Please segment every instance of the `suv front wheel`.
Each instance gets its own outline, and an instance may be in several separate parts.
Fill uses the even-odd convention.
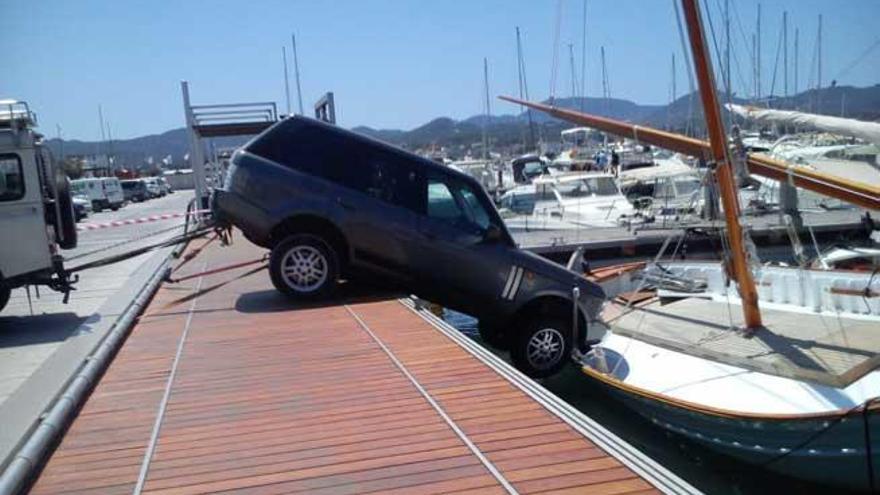
[[[309,234],[297,234],[286,238],[277,244],[271,251],[269,271],[272,282],[277,290],[292,298],[313,300],[328,296],[336,286],[339,273],[338,256],[331,245],[318,236]]]
[[[571,324],[565,318],[549,315],[540,315],[527,321],[519,330],[513,340],[510,351],[513,364],[526,375],[533,378],[545,378],[560,372],[568,362],[571,351]]]

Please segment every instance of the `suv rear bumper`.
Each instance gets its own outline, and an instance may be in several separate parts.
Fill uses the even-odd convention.
[[[266,212],[255,206],[246,199],[237,194],[221,189],[214,189],[211,201],[211,208],[215,221],[221,225],[233,225],[242,231],[246,238],[259,245],[267,248],[270,243],[271,231],[273,224]]]

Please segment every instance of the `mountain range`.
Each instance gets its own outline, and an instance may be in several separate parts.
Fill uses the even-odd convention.
[[[494,147],[503,148],[523,142],[528,132],[529,113],[521,112],[517,114],[493,116],[478,115],[462,120],[440,117],[408,131],[393,129],[374,129],[363,125],[352,130],[410,149],[415,149],[433,146],[463,149],[481,141],[484,123],[491,143]],[[700,129],[703,121],[698,94],[681,96],[668,105],[642,105],[628,100],[595,98],[559,98],[554,101],[555,105],[635,123],[681,131],[688,127]],[[56,155],[90,155],[108,153],[118,156],[117,162],[139,167],[150,156],[157,162],[170,155],[173,163],[182,168],[189,145],[185,128],[178,128],[159,134],[115,141],[107,143],[51,139],[47,142]],[[832,115],[842,115],[863,120],[880,120],[880,84],[868,87],[836,86],[802,92],[794,96],[769,98],[764,104],[774,108],[797,109]],[[537,136],[550,141],[558,140],[559,132],[572,125],[538,112],[530,112]],[[216,149],[236,147],[244,143],[248,137],[215,138],[212,144]],[[748,104],[753,102],[734,96],[733,102]]]

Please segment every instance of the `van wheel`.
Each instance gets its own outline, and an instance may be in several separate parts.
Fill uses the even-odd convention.
[[[111,211],[118,211],[120,207],[119,205],[113,205],[110,207]]]
[[[98,213],[102,211],[102,206],[99,202],[93,201],[92,204],[93,211],[94,213]]]
[[[332,246],[316,235],[306,234],[298,234],[289,237],[277,244],[271,251],[269,271],[272,282],[277,290],[294,299],[316,300],[326,297],[335,289],[339,273],[338,257]]]
[[[510,346],[510,339],[508,334],[500,330],[499,328],[480,321],[478,324],[478,331],[482,341],[495,348],[502,350],[508,350]]]
[[[571,325],[566,319],[550,315],[542,315],[529,320],[520,328],[515,337],[510,350],[513,363],[521,372],[533,378],[543,378],[551,376],[561,371],[568,361],[571,351]]]

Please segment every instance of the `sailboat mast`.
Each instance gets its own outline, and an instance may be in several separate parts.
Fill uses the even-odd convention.
[[[297,92],[299,112],[300,115],[303,115],[304,113],[300,80],[300,76],[297,51],[296,44],[295,34],[292,34],[292,52],[294,64],[295,78]]]
[[[484,58],[483,62],[485,101],[485,109],[486,113],[483,122],[483,160],[488,160],[488,125],[491,114],[488,80],[488,65],[487,58]]]
[[[577,98],[578,94],[578,90],[577,75],[574,56],[573,48],[573,44],[570,43],[568,44],[569,52],[572,90],[571,95],[572,98]]]
[[[757,99],[759,102],[762,96],[761,71],[761,4],[758,2],[757,9],[756,32],[755,71],[756,69],[756,85]]]
[[[797,96],[799,88],[798,84],[798,63],[799,41],[799,29],[795,27],[794,44],[794,65],[793,69],[794,95]]]
[[[606,67],[604,46],[601,46],[600,50],[601,58],[602,82],[604,107],[606,116],[610,116],[610,107],[608,86],[607,71]],[[607,150],[608,144],[608,138],[607,133],[603,133],[603,149]]]
[[[821,113],[821,99],[822,77],[822,15],[819,13],[818,20],[817,47],[817,75],[816,98],[816,113]]]
[[[290,95],[289,80],[287,58],[286,51],[286,47],[282,46],[283,67],[284,73],[284,78],[286,101],[286,109],[287,115],[290,115],[291,107]]]
[[[725,75],[726,101],[730,104],[732,95],[731,80],[731,67],[730,63],[731,59],[730,21],[729,0],[725,0],[724,8],[725,30],[725,41],[726,45],[725,52]]]
[[[696,0],[682,0],[701,97],[703,104],[713,157],[716,163],[716,174],[725,215],[731,251],[732,272],[738,284],[742,300],[745,323],[748,329],[756,329],[762,326],[757,293],[752,275],[747,264],[745,246],[742,228],[739,222],[739,206],[724,126],[717,97],[712,69],[706,45],[702,24],[702,18]]]
[[[784,96],[789,97],[788,75],[789,71],[788,56],[788,15],[787,11],[783,11],[783,47],[784,85]]]
[[[581,70],[580,87],[580,108],[582,112],[585,111],[586,87],[586,37],[587,15],[587,0],[583,0],[583,11],[582,34]]]
[[[517,56],[519,91],[520,98],[528,100],[528,89],[523,54],[520,31],[517,25],[516,30]],[[526,148],[530,150],[536,148],[536,141],[535,130],[531,108],[527,108],[526,112],[527,114],[529,134],[529,140]]]

